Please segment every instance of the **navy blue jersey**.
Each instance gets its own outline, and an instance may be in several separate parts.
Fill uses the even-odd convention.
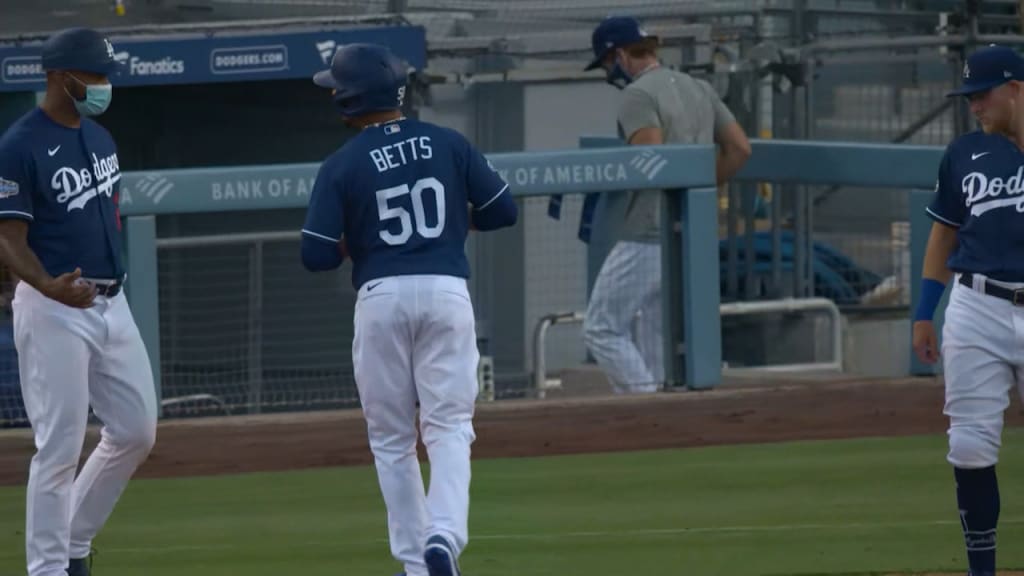
[[[476,149],[459,132],[416,120],[405,119],[367,128],[326,159],[320,168],[312,193],[303,230],[304,236],[335,244],[344,236],[346,249],[353,262],[353,284],[357,289],[364,283],[380,277],[415,274],[445,275],[469,278],[469,265],[465,253],[465,245],[470,223],[468,208],[482,209],[509,193],[507,184]]]
[[[965,135],[953,141],[947,148],[940,164],[934,200],[927,210],[933,219],[958,229],[959,244],[946,263],[951,271],[977,273],[1006,282],[1024,282],[1024,172],[1024,153],[1006,137],[977,131]]]
[[[0,218],[17,218],[29,221],[28,244],[49,274],[55,276],[81,268],[83,277],[103,279],[121,278],[124,273],[121,258],[121,240],[120,221],[117,208],[120,177],[116,147],[109,133],[93,120],[83,118],[79,129],[62,126],[53,121],[40,108],[35,108],[12,125],[0,139]]]

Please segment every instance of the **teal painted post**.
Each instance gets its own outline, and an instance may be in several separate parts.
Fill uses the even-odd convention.
[[[911,190],[909,203],[911,234],[910,242],[911,288],[911,305],[909,313],[912,319],[920,298],[920,282],[922,275],[924,258],[933,221],[927,214],[925,210],[934,197],[934,190]],[[917,376],[928,376],[942,372],[941,360],[932,366],[919,361],[911,347],[910,370],[911,374]],[[941,347],[941,342],[944,313],[950,291],[948,286],[934,315],[934,324]],[[907,337],[912,339],[912,320],[911,329]]]
[[[687,378],[685,351],[683,345],[685,341],[685,325],[683,311],[683,302],[679,295],[685,293],[685,285],[683,279],[683,242],[682,238],[685,189],[665,189],[663,193],[663,209],[661,213],[661,297],[663,318],[662,337],[665,383],[666,390],[671,390],[685,387]]]
[[[162,401],[161,374],[157,253],[155,216],[131,216],[124,219],[125,252],[127,256],[126,265],[128,276],[125,289],[129,305],[148,353],[152,369],[158,404]]]
[[[683,192],[682,213],[682,256],[683,286],[682,292],[685,354],[685,374],[687,386],[693,389],[709,389],[721,382],[721,347],[720,282],[718,228],[718,193],[716,188],[694,188]]]

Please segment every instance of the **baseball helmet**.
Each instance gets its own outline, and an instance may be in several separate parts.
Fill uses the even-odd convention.
[[[385,46],[361,43],[343,45],[334,55],[329,69],[318,72],[313,79],[316,85],[335,90],[333,98],[344,117],[354,117],[373,112],[393,110],[401,107],[408,75],[408,67]]]
[[[115,60],[114,48],[109,40],[96,30],[85,28],[70,28],[52,35],[42,44],[41,57],[43,70],[72,70],[88,72],[109,76],[119,69],[120,64]]]

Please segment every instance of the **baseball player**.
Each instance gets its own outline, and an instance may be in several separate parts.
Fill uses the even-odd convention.
[[[147,458],[155,439],[157,414],[153,378],[148,356],[121,288],[125,275],[121,259],[122,240],[117,205],[120,175],[116,147],[109,133],[89,117],[103,113],[110,103],[112,90],[107,78],[116,68],[111,43],[94,30],[76,28],[54,34],[42,46],[42,63],[48,80],[42,104],[18,119],[0,139],[0,259],[19,280],[13,301],[14,331],[23,395],[37,450],[31,462],[27,493],[26,546],[28,576],[88,576],[91,543],[107,519],[137,467]],[[103,423],[99,444],[75,477],[91,407]]]
[[[405,66],[383,46],[350,43],[337,51],[329,69],[315,75],[315,84],[333,90],[333,100],[347,124],[361,131],[320,166],[304,223],[301,257],[310,271],[337,269],[346,254],[353,260],[352,282],[358,293],[354,321],[353,363],[355,376],[388,517],[391,552],[410,576],[458,576],[458,559],[467,544],[471,445],[476,438],[472,422],[478,388],[475,319],[466,281],[470,273],[464,246],[469,228],[491,230],[515,224],[518,210],[502,178],[462,135],[448,129],[404,117],[400,110],[407,78]],[[430,490],[425,494],[417,456],[416,406],[431,467]]]
[[[620,137],[631,145],[690,144],[719,144],[717,178],[720,185],[733,176],[743,165],[751,153],[749,141],[732,114],[708,83],[660,65],[657,55],[658,38],[646,33],[632,17],[609,17],[599,24],[592,34],[593,59],[585,70],[604,68],[608,83],[624,90],[617,118]],[[584,320],[584,339],[589,350],[612,380],[619,393],[656,391],[664,381],[662,338],[660,224],[660,191],[631,192],[622,234],[604,262],[594,285]],[[632,336],[635,320],[637,337]]]
[[[990,46],[971,54],[964,68],[962,86],[951,94],[965,96],[982,129],[957,138],[947,147],[939,168],[934,199],[927,211],[934,220],[924,260],[920,303],[914,314],[913,345],[919,359],[932,364],[940,358],[932,317],[948,283],[954,279],[945,318],[941,353],[945,377],[945,413],[949,419],[947,459],[954,469],[957,499],[971,576],[995,575],[996,533],[1000,504],[996,472],[1003,425],[1003,415],[1010,402],[1009,392],[1015,383],[1023,392],[1021,343],[1024,334],[1024,234],[1020,218],[1024,208],[1024,80],[1024,60],[1008,47]]]

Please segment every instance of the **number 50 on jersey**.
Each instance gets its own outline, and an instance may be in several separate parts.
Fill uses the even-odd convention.
[[[426,177],[416,181],[411,187],[407,184],[377,190],[376,195],[379,220],[383,226],[379,233],[380,238],[389,245],[394,246],[402,245],[408,242],[414,232],[424,238],[430,239],[439,237],[443,233],[445,225],[445,188],[439,180],[433,177]],[[431,219],[427,217],[423,198],[424,194],[433,194],[436,213]],[[389,202],[407,195],[411,196],[412,214],[402,206],[392,207]],[[399,231],[395,234],[389,229],[391,221],[398,219]]]

